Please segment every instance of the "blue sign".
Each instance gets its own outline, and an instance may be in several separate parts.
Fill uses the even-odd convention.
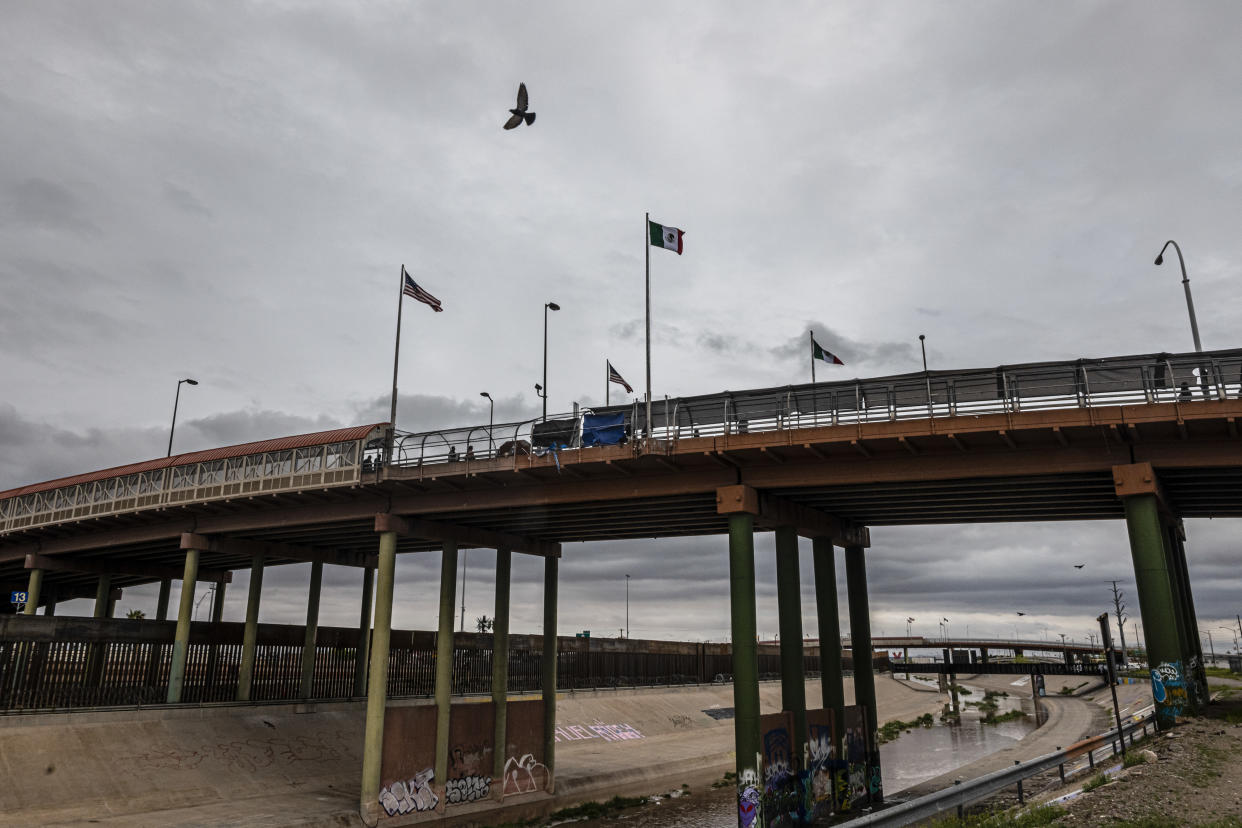
[[[28,599],[28,593],[25,591],[12,591],[10,600],[13,605],[23,605],[27,603]]]

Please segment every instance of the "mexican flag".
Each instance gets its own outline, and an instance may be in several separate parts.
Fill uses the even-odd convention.
[[[649,220],[650,245],[675,251],[679,256],[683,251],[682,238],[684,234],[682,230],[672,227],[665,226]]]
[[[813,358],[822,360],[830,364],[845,365],[836,355],[824,349],[812,338]]]

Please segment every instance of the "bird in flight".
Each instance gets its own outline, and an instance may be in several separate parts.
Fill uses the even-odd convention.
[[[1019,616],[1024,616],[1027,614],[1024,612],[1018,611],[1016,614]]]
[[[1074,565],[1074,568],[1079,569],[1080,569],[1084,568],[1085,564],[1077,564],[1079,565]]]
[[[510,118],[504,125],[504,130],[510,130],[515,128],[521,124],[524,120],[527,125],[531,125],[535,121],[536,113],[531,112],[527,112],[529,104],[527,91],[524,82],[519,84],[519,89],[517,94],[516,107],[509,110],[511,114]]]

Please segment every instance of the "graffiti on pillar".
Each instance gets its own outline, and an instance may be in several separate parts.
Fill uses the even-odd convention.
[[[486,773],[491,768],[493,751],[490,743],[473,742],[454,745],[449,752],[449,765],[448,778],[445,784],[445,799],[448,804],[458,804],[472,802],[487,798],[490,793],[491,776]]]
[[[445,791],[446,803],[451,804],[457,804],[477,801],[488,798],[490,791],[491,777],[471,775],[450,779],[446,782]]]
[[[838,799],[842,811],[864,807],[869,801],[869,776],[866,728],[866,711],[862,706],[856,705],[845,708],[843,727],[843,738],[844,766],[838,782]]]
[[[426,768],[407,781],[396,781],[381,790],[379,794],[379,802],[389,817],[412,813],[434,810],[440,800],[430,787],[430,782],[434,777],[434,769]]]
[[[1164,662],[1151,670],[1153,696],[1159,711],[1170,717],[1181,716],[1188,703],[1188,694],[1185,677],[1180,660],[1172,662]]]
[[[808,724],[807,767],[805,783],[806,809],[808,816],[812,820],[827,816],[832,812],[834,799],[834,777],[835,753],[831,710],[807,710]]]
[[[792,717],[787,712],[762,716],[760,720],[762,752],[761,758],[763,824],[768,828],[780,828],[801,824],[805,811],[804,782],[800,777],[792,740]]]
[[[761,795],[758,786],[758,775],[753,769],[743,769],[740,773],[738,779],[738,805],[739,825],[743,828],[751,828],[757,823],[762,811]]]

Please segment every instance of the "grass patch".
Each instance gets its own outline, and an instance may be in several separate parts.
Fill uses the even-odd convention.
[[[1226,668],[1216,667],[1206,667],[1205,670],[1207,676],[1221,678],[1237,678],[1239,674]]]
[[[1083,792],[1089,792],[1098,788],[1102,787],[1112,781],[1103,773],[1098,773],[1084,784],[1082,788]]]
[[[1063,808],[1051,805],[1043,805],[1024,810],[1015,809],[996,810],[968,815],[964,820],[951,816],[943,816],[925,824],[932,828],[1001,828],[1037,828],[1053,823],[1067,812]]]
[[[603,802],[589,802],[555,812],[549,816],[549,820],[592,819],[605,818],[613,816],[622,810],[643,805],[648,801],[646,797],[626,797],[616,796],[611,799]]]
[[[965,696],[973,695],[973,692],[969,689],[963,686],[956,684],[950,684],[949,688],[951,692],[956,692],[958,695]]]
[[[1184,778],[1196,787],[1203,788],[1214,786],[1223,774],[1222,767],[1229,756],[1228,750],[1203,745],[1198,745],[1195,759],[1187,764]]]
[[[1072,695],[1084,686],[1085,686],[1090,682],[1083,682],[1072,687],[1068,686],[1062,687],[1058,692],[1059,694],[1068,696]]]
[[[927,713],[911,721],[892,720],[880,727],[877,733],[877,740],[879,744],[884,744],[897,738],[903,732],[909,731],[916,727],[930,728],[934,725],[933,715]]]
[[[1129,749],[1125,755],[1123,761],[1123,767],[1128,768],[1148,763],[1145,757],[1140,751]]]

